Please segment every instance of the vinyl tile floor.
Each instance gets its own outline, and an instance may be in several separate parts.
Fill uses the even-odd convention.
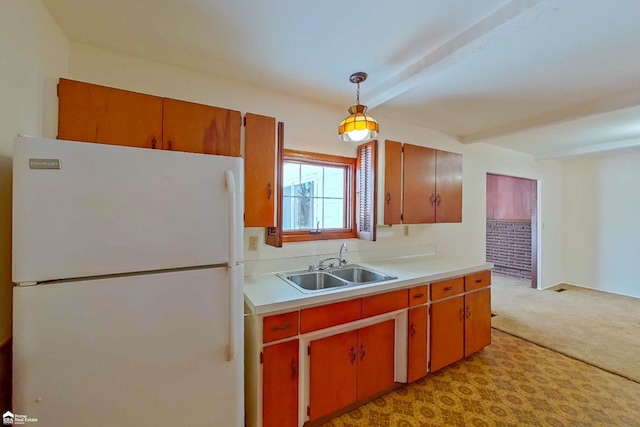
[[[451,365],[368,403],[327,423],[322,427],[410,427],[443,426],[450,427],[569,426],[575,427],[616,426],[640,426],[640,384],[499,331],[492,328],[492,344],[483,350],[455,364]]]

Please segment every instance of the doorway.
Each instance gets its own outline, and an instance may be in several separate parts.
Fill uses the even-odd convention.
[[[537,180],[487,173],[487,202],[486,219],[486,252],[487,262],[494,263],[494,273],[519,279],[529,282],[532,288],[537,288],[537,240]]]

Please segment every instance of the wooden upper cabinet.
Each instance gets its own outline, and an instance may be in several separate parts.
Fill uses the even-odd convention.
[[[435,212],[436,188],[436,150],[431,148],[406,144],[404,144],[403,189],[403,223],[407,224],[426,223],[432,223],[436,221]]]
[[[231,110],[166,98],[164,98],[163,109],[163,148],[169,150],[239,157],[240,152],[241,115],[239,111]]]
[[[247,113],[245,119],[245,227],[275,227],[275,217],[274,213],[277,188],[276,175],[276,118]]]
[[[60,78],[58,86],[59,109],[58,116],[58,139],[147,148],[162,148],[162,111],[163,99],[159,97]]]
[[[438,150],[436,161],[436,215],[435,222],[439,223],[452,222],[462,222],[462,154],[448,152]]]
[[[385,225],[401,224],[401,217],[402,205],[401,201],[402,181],[402,143],[389,140],[385,140],[385,172],[384,205],[384,216],[383,221]]]

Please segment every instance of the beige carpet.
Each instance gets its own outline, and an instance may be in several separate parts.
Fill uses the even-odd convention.
[[[528,282],[494,274],[492,280],[492,327],[522,338],[566,355],[640,383],[640,299],[627,297],[565,285],[560,286],[566,290],[559,292],[551,290],[538,291],[529,287]]]

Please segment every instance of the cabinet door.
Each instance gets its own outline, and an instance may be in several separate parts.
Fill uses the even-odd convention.
[[[275,227],[274,204],[276,197],[275,163],[276,151],[275,127],[276,123],[275,118],[247,113],[245,119],[245,227]]]
[[[161,148],[162,142],[162,98],[154,96],[86,83],[64,79],[60,79],[58,86],[59,109],[58,114],[58,138],[68,140],[90,142],[146,148]]]
[[[434,303],[431,306],[431,372],[435,371],[442,368],[463,358],[464,352],[464,297],[460,296],[454,298]]]
[[[312,421],[338,410],[355,402],[357,397],[356,393],[358,344],[357,331],[348,332],[310,342],[310,420]]]
[[[462,222],[462,154],[453,153],[442,151],[437,151],[436,178],[436,215],[435,222],[441,223],[450,222]]]
[[[357,400],[361,400],[392,387],[394,383],[394,368],[395,320],[390,320],[385,322],[377,324],[364,328],[358,330],[358,353]]]
[[[472,354],[491,344],[491,293],[490,288],[486,288],[465,295],[465,314],[466,318],[465,323],[465,356]]]
[[[427,375],[427,344],[428,340],[427,317],[427,306],[422,306],[409,310],[408,351],[408,382],[412,382]]]
[[[401,212],[402,208],[401,199],[402,177],[402,144],[394,141],[385,140],[385,174],[384,205],[384,216],[383,221],[385,225],[401,224]]]
[[[263,427],[296,427],[298,422],[298,364],[299,344],[298,339],[267,347],[263,349]]]
[[[436,189],[435,175],[436,167],[436,150],[425,147],[404,144],[403,171],[403,223],[407,224],[426,223],[431,223],[435,222],[435,211]]]
[[[165,98],[163,98],[163,148],[169,150],[240,157],[240,140],[241,116],[240,112],[199,104]]]

